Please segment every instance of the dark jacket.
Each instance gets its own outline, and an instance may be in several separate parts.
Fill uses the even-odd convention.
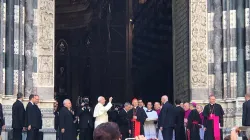
[[[163,106],[161,110],[160,116],[159,117],[159,121],[158,125],[159,127],[168,128],[172,127],[172,129],[175,125],[175,110],[173,105],[172,105],[168,102],[166,102]]]
[[[94,120],[93,115],[93,109],[91,108],[82,107],[84,108],[79,108],[78,111],[77,115],[79,118],[79,129],[92,128],[94,127],[94,123],[93,118]]]
[[[12,109],[12,128],[18,129],[22,129],[25,125],[25,111],[24,106],[22,102],[18,100],[15,100],[17,101],[13,104]]]
[[[250,126],[250,100],[247,101],[243,103],[243,108],[242,121],[242,125],[245,126]]]
[[[0,103],[0,131],[2,128],[3,125],[5,125],[5,120],[3,115],[3,108],[2,108],[2,104]],[[1,131],[0,132],[1,132]]]
[[[175,122],[175,140],[185,140],[185,134],[184,119],[185,112],[184,109],[182,107],[178,106],[179,107],[175,107],[175,113],[176,117]]]
[[[26,110],[26,126],[32,125],[31,126],[31,128],[40,129],[42,128],[42,115],[40,110],[37,105],[33,104],[30,101],[27,105]]]

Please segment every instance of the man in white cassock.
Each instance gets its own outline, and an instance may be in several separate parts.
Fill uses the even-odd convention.
[[[146,120],[144,124],[144,129],[145,137],[148,139],[155,139],[157,138],[156,127],[155,120],[156,122],[158,120],[158,116],[156,111],[152,110],[153,104],[152,106],[152,102],[148,102],[147,104],[147,108],[146,113],[148,118]]]
[[[108,121],[108,116],[107,112],[112,106],[112,99],[114,98],[110,97],[109,100],[109,101],[107,105],[105,106],[104,106],[106,101],[104,97],[103,96],[99,96],[101,97],[98,97],[98,103],[95,107],[93,117],[95,117],[95,128],[99,125],[103,123],[109,122]]]

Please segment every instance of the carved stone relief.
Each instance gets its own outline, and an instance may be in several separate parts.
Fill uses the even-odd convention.
[[[39,21],[38,19],[39,34],[38,38],[39,44],[39,54],[49,54],[53,55],[54,51],[54,14],[54,0],[39,0],[38,6],[39,10]]]
[[[55,12],[54,10],[55,0],[39,0],[38,3],[38,31],[38,46],[37,44],[38,66],[37,83],[38,87],[53,87],[54,85],[54,34],[54,18]]]
[[[190,25],[191,23],[190,30],[190,37],[191,41],[190,52],[190,57],[191,61],[190,66],[191,73],[190,77],[191,83],[191,88],[203,88],[207,87],[208,83],[208,68],[207,47],[207,7],[206,0],[191,0],[190,3]]]

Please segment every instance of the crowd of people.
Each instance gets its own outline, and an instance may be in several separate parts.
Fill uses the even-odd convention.
[[[59,108],[58,106],[58,102],[55,103],[55,108],[54,112],[55,118],[55,129],[57,132],[57,140],[76,140],[79,135],[79,140],[124,140],[127,138],[135,138],[139,140],[223,140],[223,135],[222,131],[223,125],[223,118],[224,112],[221,105],[216,103],[216,99],[214,95],[209,96],[209,104],[205,105],[204,107],[200,104],[186,102],[184,103],[180,100],[176,98],[174,106],[168,100],[168,96],[165,95],[161,97],[161,102],[148,102],[145,106],[142,99],[133,99],[131,104],[127,101],[122,108],[115,108],[112,113],[109,112],[114,104],[112,103],[113,97],[108,98],[108,104],[103,96],[98,97],[98,102],[94,108],[89,107],[88,98],[84,98],[80,105],[75,111],[73,111],[71,102],[68,98],[63,101],[63,107]],[[22,102],[23,98],[23,93],[18,93],[16,102],[12,105],[12,117],[13,139],[16,140],[22,140],[22,132],[27,130],[27,140],[40,140],[42,137],[38,130],[42,128],[42,114],[38,106],[39,102],[39,96],[31,94],[26,108],[26,110]],[[244,126],[250,126],[250,94],[246,94],[245,98],[246,100],[243,105],[242,124]],[[224,138],[226,140],[236,140],[238,135],[242,128],[234,127],[230,135]],[[4,119],[0,103],[0,125],[4,128]],[[243,137],[243,140],[249,140],[250,129],[248,129]]]
[[[145,106],[142,99],[133,99],[131,104],[127,101],[122,108],[116,110],[116,117],[112,116],[112,120],[109,119],[111,114],[108,112],[112,107],[112,97],[110,97],[107,104],[105,98],[101,96],[98,99],[98,103],[94,109],[90,108],[83,108],[79,109],[85,111],[87,109],[88,115],[75,115],[76,120],[80,122],[85,122],[86,126],[84,129],[92,130],[87,132],[80,127],[80,140],[101,140],[105,137],[103,133],[98,134],[96,131],[99,126],[104,127],[108,125],[114,125],[105,123],[112,121],[116,123],[119,128],[119,133],[122,135],[118,138],[124,140],[127,138],[133,138],[144,135],[146,140],[218,140],[223,140],[223,135],[222,131],[223,125],[223,118],[224,112],[221,105],[216,103],[216,98],[212,94],[209,98],[209,104],[205,105],[204,107],[200,104],[186,102],[184,103],[177,98],[174,105],[168,102],[168,98],[165,94],[161,99],[161,103],[157,102],[153,103],[148,101]],[[70,103],[70,100],[65,100],[64,105],[67,109],[69,113],[63,113],[61,108],[59,112],[58,139],[62,133],[64,137],[69,135],[64,132],[69,131],[74,130],[73,120],[69,120],[73,125],[62,125],[65,121],[59,118],[67,118],[66,116],[74,117],[73,112],[70,113],[71,105],[67,106],[66,101]],[[249,126],[248,122],[250,117],[248,113],[250,109],[248,105],[250,100],[249,93],[246,96],[246,101],[243,105],[243,125]],[[68,139],[75,139],[77,134],[73,131],[72,132]],[[86,135],[81,135],[84,131]],[[83,138],[83,136],[88,136],[88,138]],[[80,126],[83,124],[79,122]],[[94,132],[94,138],[93,135],[93,130]]]

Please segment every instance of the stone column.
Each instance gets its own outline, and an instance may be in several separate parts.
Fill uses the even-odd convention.
[[[6,3],[6,47],[5,52],[6,50],[5,63],[6,71],[5,76],[6,82],[5,87],[6,89],[5,94],[8,95],[12,95],[13,93],[13,86],[14,74],[14,29],[14,0],[7,0]]]
[[[245,84],[245,70],[244,63],[245,57],[244,59],[245,38],[244,33],[245,21],[244,14],[245,16],[244,7],[244,0],[237,0],[236,3],[237,4],[236,11],[236,23],[237,33],[236,37],[237,41],[237,77],[237,87],[238,97],[243,97],[245,94],[246,85]]]
[[[246,0],[245,7],[245,31],[246,29],[245,36],[246,44],[245,49],[246,53],[245,51],[246,56],[245,56],[246,72],[246,93],[250,93],[250,24],[249,26],[250,22],[250,16],[249,12],[250,6],[249,8],[250,4],[250,1],[248,0]]]
[[[54,118],[53,114],[54,92],[54,36],[55,30],[54,26],[55,16],[55,0],[38,0],[37,10],[36,14],[37,36],[36,54],[37,58],[37,75],[35,84],[36,86],[36,91],[42,100],[40,105],[39,106],[41,109],[43,116],[43,123],[44,139],[49,140],[53,140],[55,139],[55,135],[50,132],[54,132]]]
[[[18,86],[19,80],[18,82],[19,78],[18,80],[19,73],[18,69],[19,63],[19,51],[20,47],[19,40],[19,0],[15,0],[14,7],[14,87],[13,94],[16,95],[18,91]]]
[[[190,47],[190,80],[191,96],[191,100],[207,100],[208,98],[208,59],[207,52],[208,54],[207,48],[208,50],[207,38],[208,34],[207,33],[207,0],[190,0],[190,4],[189,2],[190,8],[190,42],[191,40]]]
[[[1,12],[0,17],[0,94],[2,94],[3,95],[5,90],[4,79],[5,79],[4,72],[4,66],[5,68],[4,60],[5,44],[5,27],[6,23],[5,25],[6,17],[6,5],[5,0],[0,0],[0,14]]]

